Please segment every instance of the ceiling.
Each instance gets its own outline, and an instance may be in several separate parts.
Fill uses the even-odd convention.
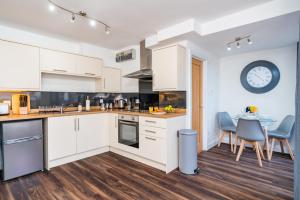
[[[267,2],[272,0],[225,0],[227,1],[214,0],[125,0],[55,0],[55,2],[69,9],[76,11],[83,10],[93,17],[103,21],[112,27],[112,31],[111,35],[106,35],[100,25],[95,28],[90,27],[86,21],[82,19],[78,19],[75,24],[70,23],[71,16],[63,12],[50,13],[48,10],[48,0],[0,0],[0,24],[2,24],[60,38],[90,43],[112,49],[118,49],[137,43],[141,40],[161,29],[181,22],[191,18],[197,19],[200,23],[205,22]],[[232,39],[228,31],[219,41],[215,41],[214,36],[209,36],[208,41],[202,41],[207,45],[219,42],[225,38]]]
[[[295,44],[299,41],[299,26],[300,12],[295,12],[290,14],[289,14],[250,24],[236,28],[225,31],[220,32],[202,37],[197,36],[196,34],[185,37],[189,40],[193,42],[215,54],[221,56],[226,56],[260,50],[265,49],[277,48]],[[248,45],[246,41],[241,42],[241,48],[237,50],[236,46],[232,46],[232,50],[227,52],[226,45],[227,43],[233,41],[237,37],[246,36],[251,34],[252,45]]]

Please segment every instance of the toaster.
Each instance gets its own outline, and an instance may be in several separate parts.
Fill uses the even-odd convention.
[[[9,115],[10,113],[10,111],[9,104],[5,103],[0,103],[0,115]]]

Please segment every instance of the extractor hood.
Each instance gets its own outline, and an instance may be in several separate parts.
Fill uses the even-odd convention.
[[[142,41],[140,44],[140,70],[137,71],[126,75],[123,77],[127,78],[144,79],[152,79],[152,50],[145,48],[145,41]]]

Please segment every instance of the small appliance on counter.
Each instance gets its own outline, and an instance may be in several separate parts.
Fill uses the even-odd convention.
[[[12,97],[12,113],[15,114],[20,114],[24,115],[30,113],[30,96],[26,94],[13,94]]]
[[[10,114],[10,110],[9,105],[8,103],[0,103],[0,116],[3,115],[9,115]]]

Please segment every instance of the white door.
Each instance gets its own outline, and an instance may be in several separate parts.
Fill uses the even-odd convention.
[[[78,123],[77,142],[77,153],[85,152],[88,151],[107,146],[109,145],[109,139],[108,118],[106,114],[91,114],[89,115],[85,115],[77,116]]]
[[[76,120],[75,122],[76,117],[72,116],[68,116],[64,117],[60,117],[48,118],[48,128],[47,126],[48,132],[48,160],[53,160],[57,159],[76,154]]]
[[[100,77],[102,74],[102,61],[103,60],[94,58],[82,56],[77,56],[76,67],[76,73],[80,75],[87,76],[96,77]]]
[[[20,89],[33,90],[39,90],[40,86],[39,56],[39,48],[30,46],[11,42],[2,41],[0,40],[0,90],[16,90]]]
[[[109,126],[109,130],[110,142],[110,146],[117,148],[118,146],[118,114],[110,114],[109,117],[109,122],[108,120]]]
[[[77,55],[51,50],[45,49],[40,49],[40,66],[42,71],[45,72],[61,74],[75,74],[76,72],[76,61]]]
[[[120,92],[121,90],[121,70],[119,69],[107,67],[104,67],[103,70],[103,88],[103,92]]]
[[[153,90],[157,91],[164,90],[173,90],[177,88],[177,46],[171,46],[173,47],[162,48],[164,49],[153,50],[152,60],[153,72]]]

